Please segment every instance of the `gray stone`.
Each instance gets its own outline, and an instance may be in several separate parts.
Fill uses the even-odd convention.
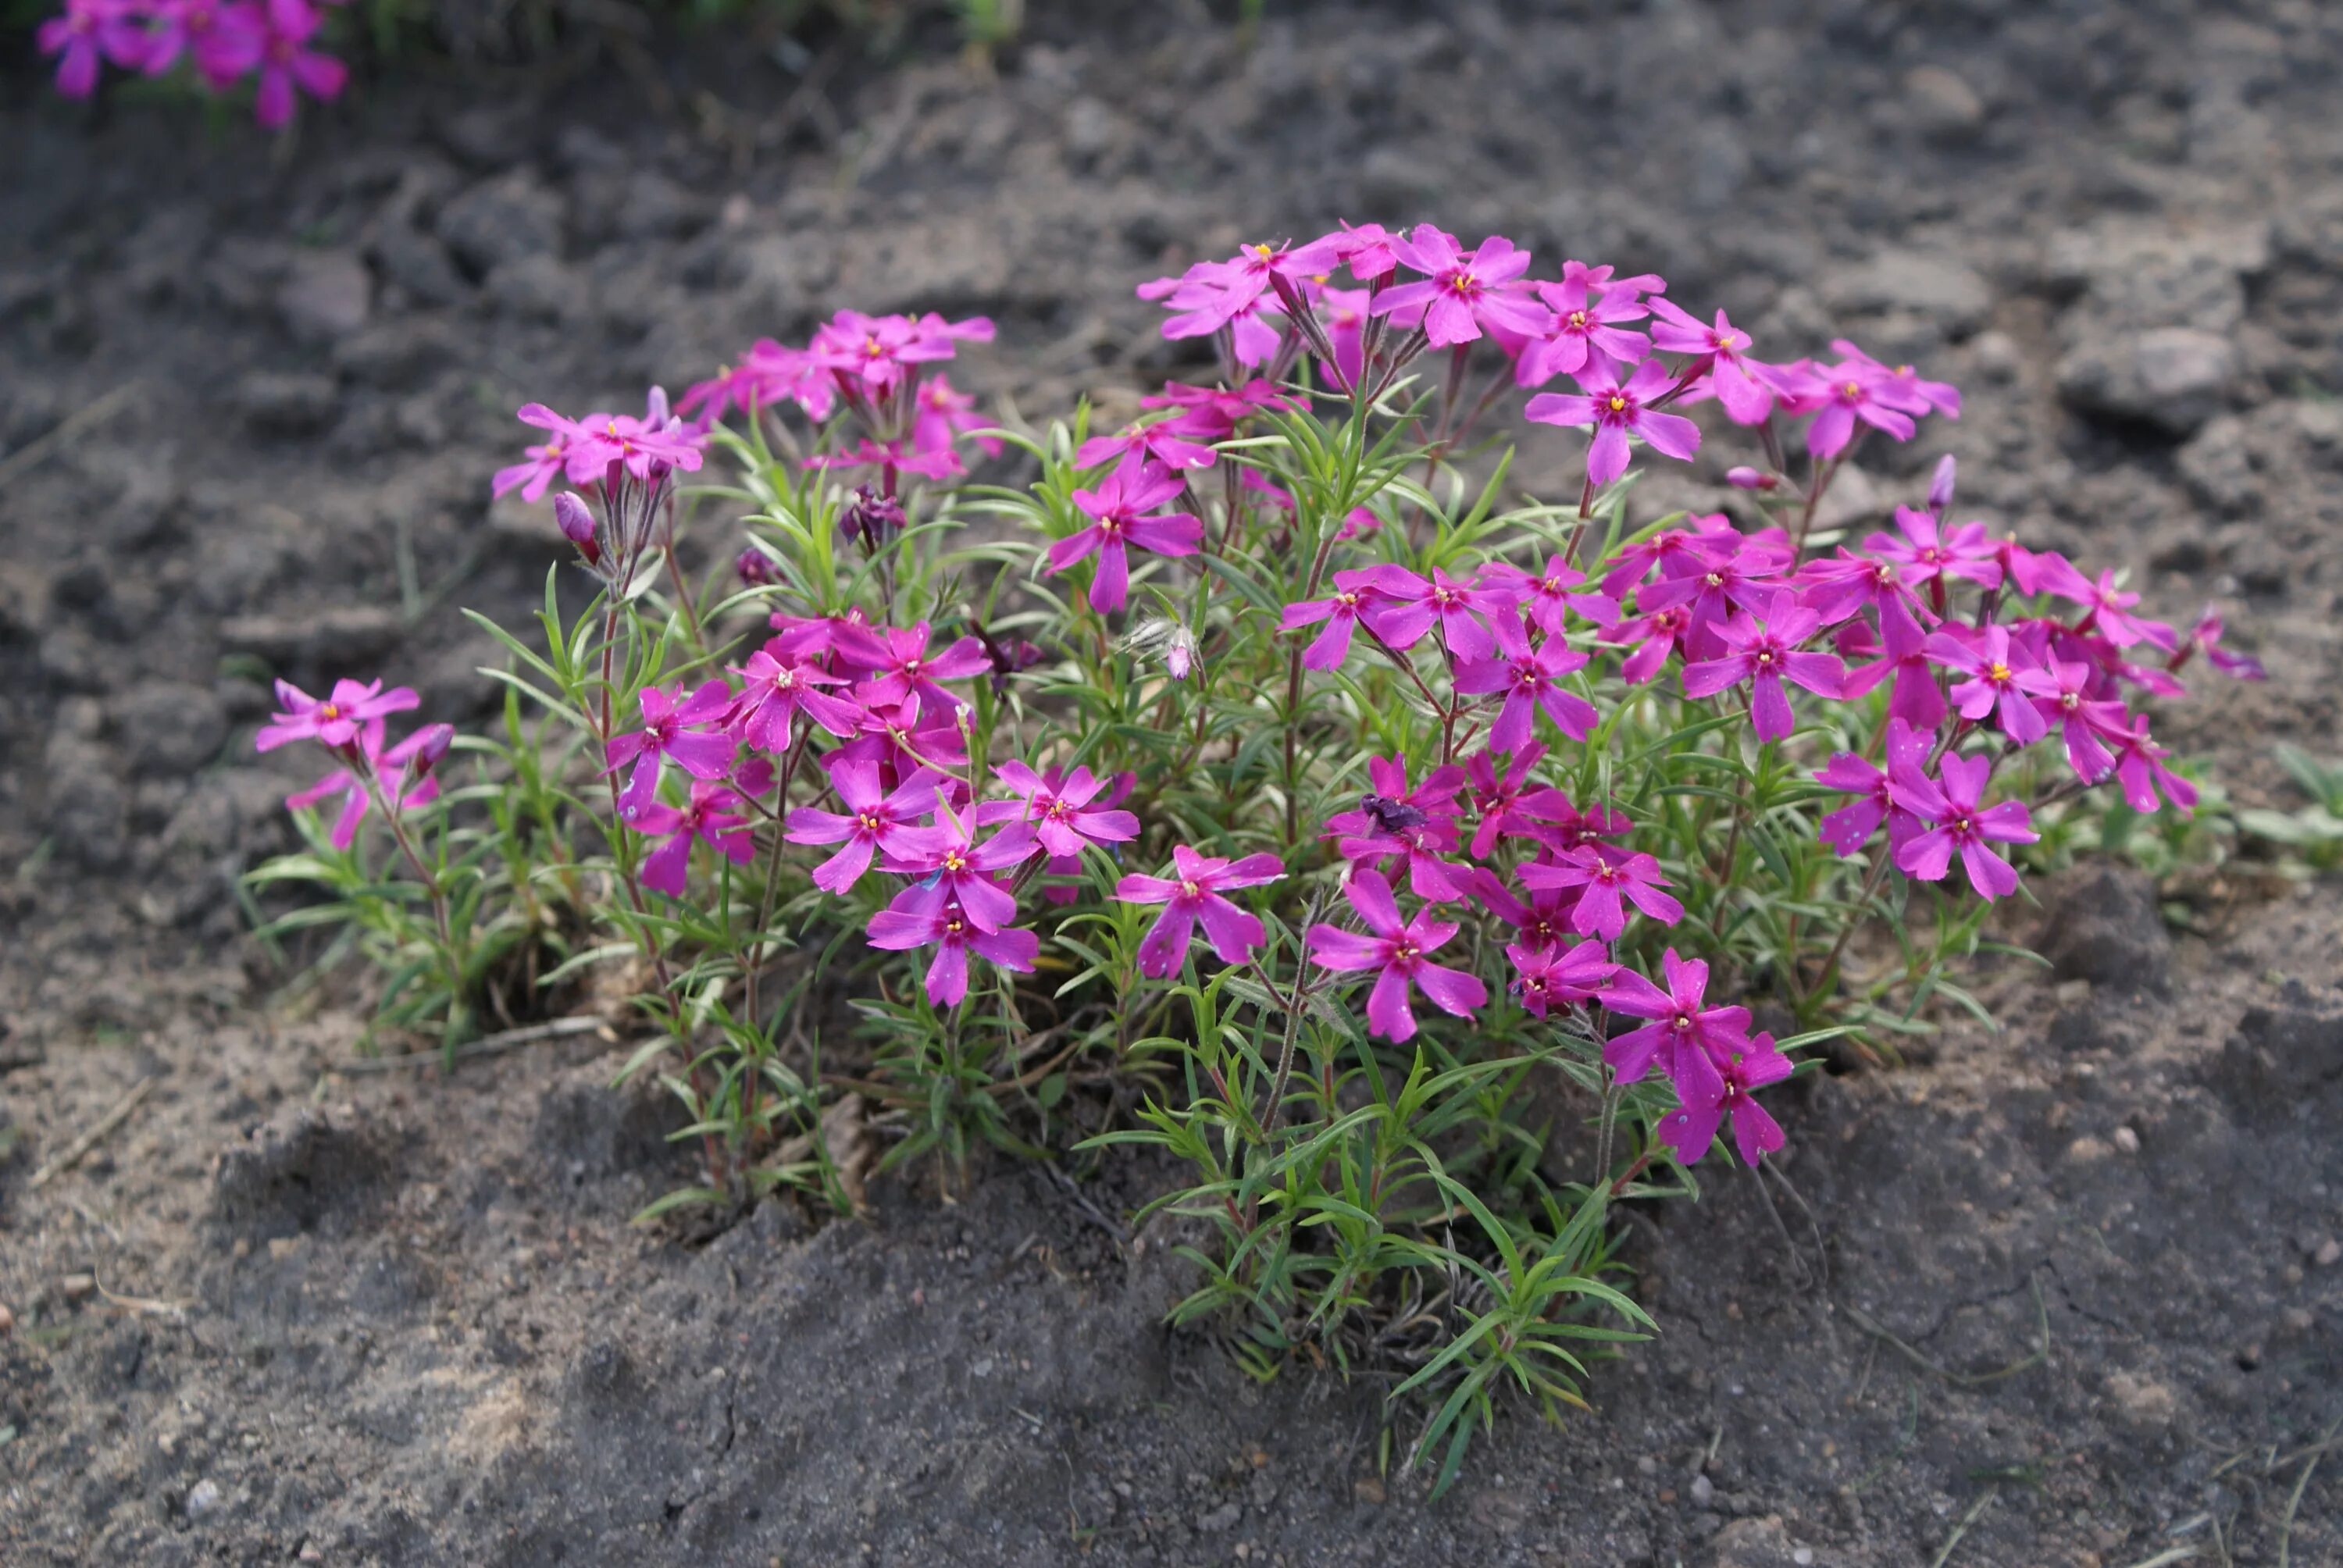
[[[237,382],[231,399],[252,429],[262,435],[286,437],[314,436],[332,424],[338,411],[338,392],[333,377],[322,375],[256,372]]]
[[[578,273],[549,253],[539,253],[500,263],[488,276],[483,292],[498,312],[526,320],[554,321],[585,308],[585,286]]]
[[[2145,423],[2179,437],[2194,434],[2220,409],[2236,375],[2236,355],[2229,340],[2218,333],[2189,327],[2160,327],[2136,334],[2087,338],[2062,357],[2056,369],[2059,390],[2067,402],[2081,411]]]
[[[2211,420],[2177,452],[2177,469],[2193,495],[2208,508],[2228,514],[2240,514],[2252,506],[2258,493],[2242,419],[2226,415]]]
[[[1915,250],[1882,250],[1865,263],[1835,277],[1827,291],[1833,305],[1844,311],[1906,310],[1922,316],[1953,336],[1966,336],[1982,325],[1990,310],[1992,295],[1984,278],[1974,269],[1946,255]]]
[[[400,223],[387,225],[372,242],[371,253],[386,279],[425,304],[459,305],[470,297],[471,288],[458,270],[445,247],[437,238]]]
[[[372,278],[364,262],[354,250],[298,251],[276,297],[278,316],[294,337],[307,342],[327,343],[349,336],[367,326],[371,307]]]
[[[487,273],[501,265],[532,256],[559,251],[568,211],[564,198],[524,170],[516,170],[478,182],[460,193],[440,208],[436,231],[459,262],[478,273]]]
[[[156,680],[136,685],[112,706],[116,727],[137,771],[151,776],[185,776],[218,758],[226,739],[228,725],[224,704],[211,688],[181,681]]]
[[[227,1501],[225,1493],[216,1482],[207,1478],[198,1482],[191,1488],[185,1500],[184,1512],[189,1522],[199,1522],[220,1510]]]
[[[1939,65],[1924,65],[1908,72],[1904,79],[1903,106],[1907,124],[1933,140],[1954,143],[1973,139],[1985,126],[1986,106],[1973,87],[1954,71]]]
[[[2123,991],[2165,992],[2169,983],[2171,940],[2160,913],[2155,883],[2142,873],[2107,862],[2092,862],[2065,878],[2034,940],[2059,980],[2088,980],[2093,985]]]

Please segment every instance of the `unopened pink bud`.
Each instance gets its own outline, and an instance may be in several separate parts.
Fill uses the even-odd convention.
[[[414,749],[410,755],[409,769],[416,778],[427,777],[449,751],[455,733],[454,727],[447,723],[434,723],[418,731],[413,742]]]
[[[589,509],[576,494],[565,491],[557,495],[554,503],[555,516],[563,534],[578,548],[589,565],[598,564],[599,555],[595,520]]]
[[[1956,470],[1956,457],[1948,453],[1942,457],[1936,468],[1927,496],[1927,508],[1932,512],[1941,514],[1949,505],[1954,496]]]
[[[1725,478],[1732,487],[1747,490],[1771,491],[1778,486],[1780,477],[1745,466],[1738,466],[1728,470]]]
[[[752,546],[742,550],[735,562],[736,574],[743,584],[751,587],[768,587],[779,579],[779,568],[774,560],[761,550]]]

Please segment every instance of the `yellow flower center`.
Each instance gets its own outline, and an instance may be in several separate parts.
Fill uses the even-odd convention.
[[[1614,392],[1607,398],[1607,408],[1614,414],[1624,412],[1628,406],[1627,401],[1623,395]]]
[[[963,854],[957,850],[950,850],[945,855],[942,864],[943,869],[956,875],[968,869],[969,862]]]
[[[1996,662],[1990,664],[1986,673],[1989,680],[1996,684],[2007,683],[2012,678],[2012,670],[2006,663]]]
[[[1181,896],[1185,899],[1195,899],[1201,896],[1201,890],[1198,883],[1192,879],[1183,879],[1180,884]]]

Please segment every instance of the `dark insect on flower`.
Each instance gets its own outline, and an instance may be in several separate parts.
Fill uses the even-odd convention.
[[[1428,819],[1426,813],[1418,808],[1379,795],[1370,793],[1361,796],[1360,809],[1373,818],[1384,832],[1394,834],[1405,829],[1423,826]]]
[[[982,645],[992,668],[991,679],[996,696],[1003,691],[1009,678],[1039,663],[1045,655],[1040,647],[1021,638],[997,638],[980,624],[970,623],[973,634]]]
[[[780,579],[777,563],[763,551],[752,546],[742,550],[735,563],[736,574],[743,584],[751,588],[769,586]]]
[[[866,484],[857,487],[852,500],[840,515],[840,531],[850,542],[858,542],[868,551],[875,551],[906,525],[906,514],[899,499],[880,495],[872,486]]]

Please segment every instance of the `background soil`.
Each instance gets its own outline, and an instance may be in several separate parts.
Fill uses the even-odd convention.
[[[2170,719],[2245,804],[2298,805],[2268,751],[2281,738],[2334,756],[2343,559],[2343,15],[2314,4],[1279,5],[1252,39],[1192,2],[1110,12],[1044,5],[991,75],[945,53],[879,70],[841,47],[797,75],[705,36],[605,75],[378,82],[276,146],[173,103],[56,104],[26,59],[6,64],[11,174],[0,196],[0,1557],[10,1563],[1376,1563],[1795,1565],[2343,1562],[2343,1455],[2303,1456],[2343,1415],[2343,889],[2243,867],[2165,892],[2096,869],[2046,890],[2057,974],[2011,965],[1983,982],[2008,1030],[1953,1027],[1902,1069],[1814,1081],[1788,1098],[1791,1251],[1749,1181],[1716,1171],[1706,1201],[1632,1221],[1638,1290],[1666,1332],[1596,1377],[1593,1409],[1559,1432],[1511,1419],[1445,1502],[1378,1469],[1378,1391],[1296,1372],[1256,1388],[1212,1342],[1160,1327],[1179,1278],[1161,1234],[1121,1231],[1149,1172],[1085,1191],[1029,1166],[993,1165],[960,1201],[881,1184],[870,1220],[812,1232],[779,1205],[704,1244],[625,1218],[677,1178],[656,1105],[604,1091],[612,1046],[589,1037],[437,1074],[354,1074],[355,1013],[277,1000],[284,979],[244,936],[233,874],[290,839],[277,803],[305,767],[249,755],[267,675],[386,674],[422,688],[431,718],[479,718],[490,651],[454,607],[525,608],[554,556],[549,521],[485,502],[521,400],[617,407],[844,305],[992,313],[1002,338],[954,377],[1045,418],[1081,392],[1124,399],[1172,367],[1132,283],[1242,239],[1380,216],[1654,269],[1791,355],[1841,329],[1964,385],[1968,413],[1847,486],[1854,513],[1913,491],[1941,442],[1961,456],[1964,507],[2104,564],[2137,563],[2155,609],[2180,617],[2217,595],[2273,673]],[[31,1175],[146,1078],[150,1095],[86,1160],[37,1190]]]

